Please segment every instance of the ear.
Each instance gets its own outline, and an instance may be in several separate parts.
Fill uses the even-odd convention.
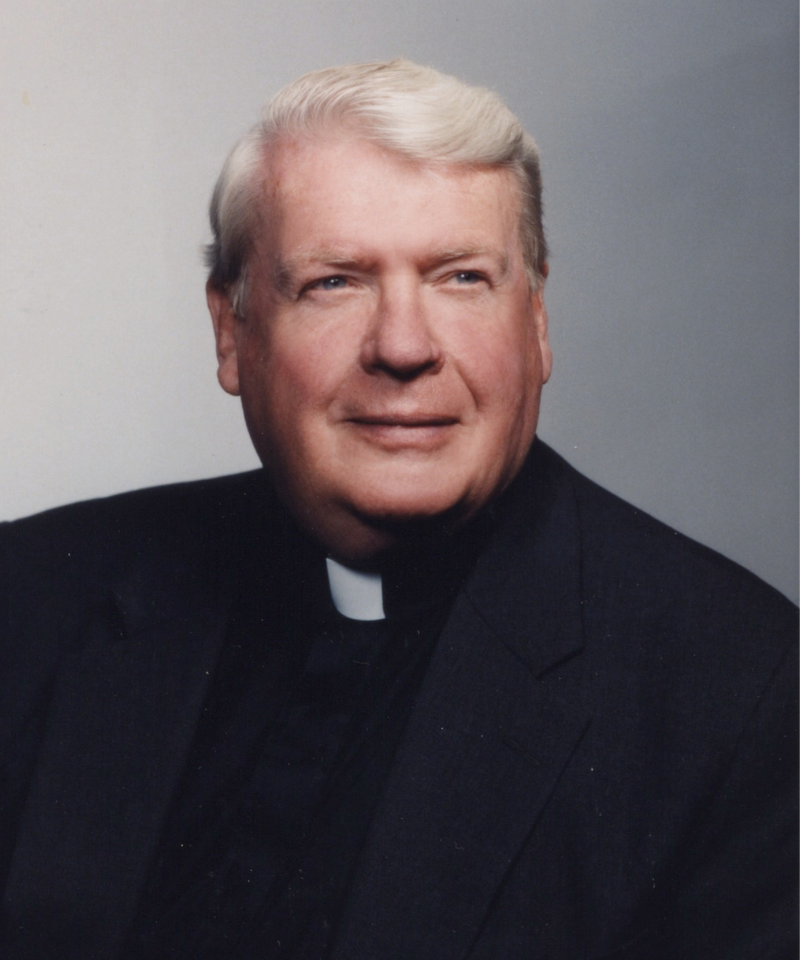
[[[531,296],[531,300],[538,343],[541,356],[542,370],[542,383],[546,383],[550,376],[552,368],[552,355],[548,335],[548,318],[544,300],[544,284],[549,271],[549,266],[545,262],[541,271],[542,277],[535,292]]]
[[[240,392],[238,361],[238,328],[243,321],[236,316],[231,299],[227,290],[222,290],[208,282],[206,286],[207,301],[214,329],[218,364],[218,380],[223,389],[231,395],[238,396]]]

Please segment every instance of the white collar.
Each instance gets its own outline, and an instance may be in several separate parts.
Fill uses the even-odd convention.
[[[326,558],[326,563],[329,585],[333,602],[338,612],[349,619],[364,621],[372,621],[385,619],[381,575],[361,572],[345,566],[330,558]]]

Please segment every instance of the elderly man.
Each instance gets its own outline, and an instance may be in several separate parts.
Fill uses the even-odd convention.
[[[537,147],[495,95],[403,61],[325,70],[299,79],[271,100],[262,122],[232,150],[213,195],[209,293],[222,388],[240,397],[262,472],[132,494],[54,511],[4,527],[1,668],[3,957],[15,958],[446,960],[614,958],[789,958],[794,948],[795,609],[758,579],[600,490],[535,438],[541,388],[552,367],[543,294],[547,271]]]

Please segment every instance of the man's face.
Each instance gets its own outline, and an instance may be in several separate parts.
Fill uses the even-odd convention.
[[[209,302],[216,327],[220,383],[229,393],[240,394],[251,438],[278,491],[301,524],[336,557],[360,563],[393,544],[407,522],[442,515],[462,523],[506,487],[520,467],[535,433],[541,388],[552,366],[541,290],[531,294],[519,239],[519,202],[516,184],[509,171],[412,163],[365,141],[344,138],[280,144],[272,150],[264,166],[264,213],[249,265],[249,294],[243,319],[235,318],[227,295],[209,288]]]

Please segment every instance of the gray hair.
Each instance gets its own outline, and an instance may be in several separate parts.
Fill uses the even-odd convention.
[[[230,291],[235,311],[241,314],[246,298],[246,269],[258,217],[259,201],[259,173],[266,149],[283,137],[316,137],[341,127],[355,131],[359,137],[414,161],[508,168],[515,175],[522,199],[521,236],[524,258],[532,289],[536,289],[544,277],[547,252],[542,223],[540,156],[534,141],[498,96],[483,88],[470,86],[448,75],[399,58],[391,61],[366,63],[325,69],[306,74],[279,91],[266,105],[260,122],[241,138],[228,155],[213,192],[209,213],[214,238],[205,251],[211,286]]]

